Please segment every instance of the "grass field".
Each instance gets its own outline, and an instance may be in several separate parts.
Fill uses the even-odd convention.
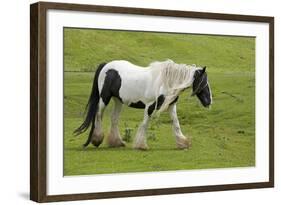
[[[176,170],[255,166],[255,39],[246,37],[232,37],[197,35],[148,33],[140,32],[121,32],[79,29],[64,29],[64,36],[64,169],[64,175],[86,175],[108,173]],[[190,91],[185,91],[181,96],[178,103],[178,114],[183,133],[192,138],[192,147],[187,150],[177,150],[168,114],[164,113],[150,124],[147,135],[150,149],[146,151],[139,151],[132,149],[132,142],[138,126],[143,116],[143,110],[124,107],[121,116],[119,129],[123,137],[127,128],[133,129],[131,139],[125,148],[108,148],[104,142],[98,149],[90,146],[86,149],[81,148],[87,137],[87,132],[78,137],[73,136],[73,131],[83,122],[83,112],[89,96],[95,69],[99,63],[117,59],[124,59],[136,64],[144,66],[155,60],[164,60],[169,58],[179,63],[206,65],[213,95],[213,104],[210,110],[203,108],[195,97],[190,97]],[[105,134],[109,134],[111,103],[105,112],[103,122]]]

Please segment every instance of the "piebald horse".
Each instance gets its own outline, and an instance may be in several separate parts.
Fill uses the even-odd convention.
[[[143,120],[140,125],[137,132],[134,143],[134,148],[144,150],[148,149],[146,138],[146,132],[149,121],[154,114],[168,110],[173,124],[173,129],[176,140],[177,147],[181,149],[188,148],[191,144],[190,139],[186,138],[182,133],[177,115],[176,107],[176,103],[181,92],[192,86],[192,96],[196,95],[204,107],[208,107],[212,102],[212,95],[206,72],[206,67],[197,67],[194,65],[179,64],[175,63],[171,60],[167,60],[163,62],[153,62],[147,67],[141,67],[124,60],[116,60],[108,63],[103,63],[99,65],[95,73],[91,92],[86,109],[87,113],[84,122],[73,132],[77,135],[86,131],[91,125],[91,129],[87,140],[84,145],[85,148],[91,143],[97,147],[102,143],[104,136],[102,130],[102,119],[103,113],[110,100],[114,99],[114,107],[111,118],[111,128],[107,143],[111,147],[125,146],[118,129],[118,121],[122,106],[124,104],[130,107],[144,109],[144,115]]]

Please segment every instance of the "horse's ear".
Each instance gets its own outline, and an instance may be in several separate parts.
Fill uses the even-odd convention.
[[[204,72],[202,72],[203,74],[206,70],[206,66],[204,66],[202,70]]]
[[[206,66],[204,66],[200,75],[200,76],[204,76],[202,75],[204,74],[206,70]]]

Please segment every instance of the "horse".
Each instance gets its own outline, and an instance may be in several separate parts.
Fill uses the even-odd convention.
[[[104,110],[112,98],[114,102],[114,108],[111,117],[111,126],[110,133],[107,139],[108,147],[118,147],[125,146],[125,142],[122,139],[118,127],[118,120],[123,104],[133,108],[144,109],[144,115],[143,120],[139,126],[135,138],[133,148],[147,151],[148,147],[146,140],[146,132],[149,122],[153,115],[158,114],[164,111],[168,110],[172,121],[176,144],[179,149],[185,149],[191,147],[191,141],[186,137],[182,133],[177,115],[176,104],[181,93],[192,86],[192,96],[196,95],[201,103],[205,107],[209,107],[212,102],[212,96],[210,86],[207,75],[206,67],[196,67],[196,65],[177,64],[171,60],[167,60],[162,62],[154,62],[145,67],[138,66],[124,60],[115,60],[108,63],[101,63],[98,67],[95,73],[90,96],[85,110],[87,114],[84,121],[74,132],[75,136],[85,132],[91,126],[87,141],[82,145],[86,147],[91,143],[97,147],[103,142],[104,136],[102,129],[102,119]]]

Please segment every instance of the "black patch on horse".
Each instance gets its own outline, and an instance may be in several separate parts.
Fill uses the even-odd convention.
[[[119,71],[117,71],[113,69],[109,69],[106,73],[106,75],[103,86],[100,96],[102,99],[105,105],[109,105],[108,104],[112,96],[116,97],[117,98],[122,102],[122,100],[119,94],[119,92],[121,85],[121,78],[118,72]]]
[[[139,101],[135,103],[131,103],[130,102],[129,107],[143,109],[145,108],[145,104],[141,101]]]
[[[192,96],[193,95],[200,93],[207,85],[207,75],[205,71],[206,67],[205,67],[201,70],[196,70],[194,75],[193,88],[193,92]]]
[[[156,109],[159,110],[163,103],[165,99],[164,95],[160,95],[157,99],[157,107]],[[149,106],[148,111],[148,115],[151,116],[151,115],[155,109],[156,104],[156,102],[155,102]]]
[[[169,105],[171,105],[177,102],[179,97],[178,95]]]
[[[204,107],[208,107],[211,103],[210,91],[208,83],[207,73],[205,72],[206,68],[205,66],[202,70],[196,70],[194,76],[193,87],[193,91],[192,96],[195,95],[196,95]]]

